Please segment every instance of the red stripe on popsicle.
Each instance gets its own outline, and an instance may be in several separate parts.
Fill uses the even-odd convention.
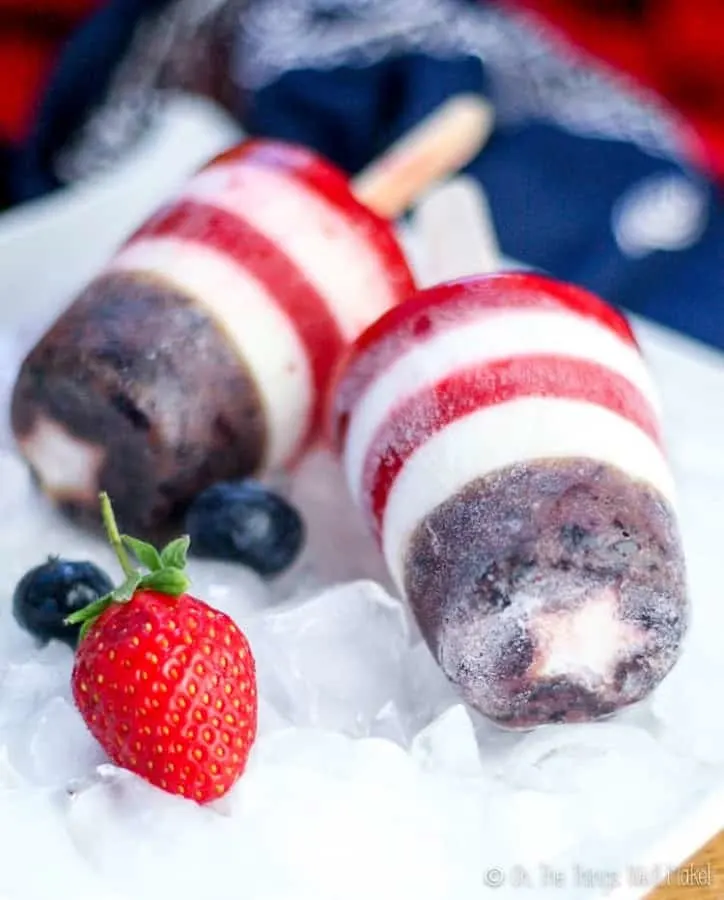
[[[396,303],[414,294],[416,286],[404,255],[392,231],[391,225],[355,198],[346,175],[332,164],[304,147],[274,141],[250,140],[214,158],[207,167],[232,163],[260,165],[280,170],[321,197],[347,219],[351,228],[356,231],[369,243],[376,253],[395,294]]]
[[[489,276],[476,276],[445,283],[420,292],[412,300],[392,309],[362,333],[348,353],[339,375],[334,393],[331,428],[333,441],[339,446],[344,439],[345,423],[350,412],[373,381],[410,349],[456,326],[472,315],[499,314],[515,310],[534,309],[538,311],[567,312],[593,320],[636,349],[638,345],[630,325],[622,315],[596,296],[581,288],[542,276],[525,273],[505,273]]]
[[[129,243],[156,237],[172,237],[209,247],[228,257],[261,283],[292,324],[305,350],[312,372],[317,403],[313,420],[309,424],[310,432],[318,421],[324,395],[334,364],[346,345],[344,337],[324,298],[307,279],[303,271],[285,254],[280,246],[258,231],[243,217],[213,206],[192,201],[181,201],[158,212],[132,236]],[[239,297],[239,304],[243,305],[243,297]]]
[[[584,401],[604,407],[625,418],[640,428],[660,446],[660,438],[656,417],[648,402],[628,380],[598,364],[559,356],[527,356],[491,362],[456,372],[435,385],[422,390],[400,403],[380,427],[367,450],[363,472],[362,496],[379,535],[389,494],[405,463],[415,451],[433,436],[455,421],[481,409],[523,398],[544,397]],[[497,440],[495,434],[482,439]]]

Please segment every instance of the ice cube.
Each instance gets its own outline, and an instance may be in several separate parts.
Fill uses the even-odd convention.
[[[70,685],[70,675],[72,671],[74,656],[73,650],[63,642],[57,641],[50,641],[38,648],[35,661],[42,665],[55,669],[62,678]]]
[[[390,701],[382,708],[372,722],[370,728],[370,736],[389,740],[403,747],[408,747],[410,740],[410,736],[406,727],[406,720],[397,703]]]
[[[448,826],[438,820],[440,810],[426,795],[419,772],[408,754],[388,741],[355,739],[311,729],[291,729],[261,738],[246,773],[230,796],[225,816],[155,790],[130,774],[107,765],[77,786],[66,804],[67,829],[80,854],[110,885],[142,900],[165,892],[184,900],[202,895],[227,900],[238,899],[240,884],[247,900],[340,900],[369,900],[369,896],[414,896],[423,900],[454,900],[461,895],[450,892],[449,883],[454,881],[455,846],[439,839]],[[183,858],[194,858],[193,867],[177,865]]]
[[[598,863],[615,858],[616,848],[622,839],[622,820],[628,835],[654,827],[679,804],[695,782],[695,772],[691,763],[669,752],[643,729],[611,722],[593,724],[544,727],[526,737],[510,755],[502,774],[510,785],[523,789],[549,793],[563,809],[568,820],[576,823],[579,839],[592,843]]]
[[[71,896],[76,900],[120,900],[80,859],[64,828],[64,821],[55,794],[25,786],[20,790],[0,790],[0,833],[2,837],[2,852],[0,870],[0,896],[22,900],[47,900],[52,896]]]
[[[369,579],[383,584],[390,591],[392,587],[383,558],[373,538],[353,504],[340,466],[330,453],[320,450],[308,455],[296,470],[290,484],[288,494],[290,499],[301,511],[308,532],[305,552],[294,572],[299,582],[299,572],[303,572],[308,586],[315,587],[346,581]],[[289,578],[279,582],[281,591],[289,594]]]
[[[106,755],[91,735],[73,704],[63,697],[55,697],[48,702],[24,729],[25,761],[20,770],[37,783],[61,787],[71,780],[79,777],[106,761]]]
[[[449,848],[440,840],[437,810],[429,804],[410,756],[390,742],[377,740],[354,740],[313,730],[295,730],[263,741],[254,762],[234,793],[235,821],[239,834],[236,863],[245,874],[246,896],[256,897],[259,886],[275,882],[279,897],[307,897],[319,900],[369,900],[370,896],[396,897],[411,896],[425,900],[454,900],[447,886],[450,875]]]
[[[524,865],[530,873],[544,860],[554,859],[562,855],[577,842],[576,826],[566,820],[568,810],[555,796],[532,790],[511,789],[499,781],[480,774],[453,775],[436,770],[429,770],[423,779],[421,790],[433,810],[440,844],[445,848],[452,897],[487,896],[487,889],[494,890],[494,897],[515,897],[526,884],[517,877]],[[528,887],[538,886],[531,877]]]
[[[281,715],[265,697],[258,697],[258,734],[265,734],[276,731],[282,730],[288,727],[290,723]]]
[[[660,725],[661,741],[673,750],[692,757],[700,762],[721,765],[724,761],[724,709],[720,703],[712,702],[711,688],[724,682],[724,665],[718,645],[712,648],[708,641],[689,648],[677,667],[662,684],[652,699],[652,709]]]
[[[436,840],[444,853],[446,898],[463,898],[484,896],[485,874],[489,868],[502,865],[504,861],[500,851],[501,842],[498,833],[499,824],[490,805],[495,787],[486,779],[445,775],[429,772],[421,777],[420,796],[425,805],[425,814],[436,835]]]
[[[208,560],[190,559],[188,570],[192,583],[190,591],[213,607],[229,615],[243,631],[249,617],[270,607],[270,587],[255,572],[243,566]]]
[[[69,649],[53,642],[46,650],[36,652],[26,663],[8,663],[0,672],[0,738],[19,723],[26,723],[50,697],[68,695],[72,662],[72,654]]]
[[[8,663],[21,663],[32,657],[37,652],[38,642],[34,637],[19,626],[14,617],[11,610],[11,604],[8,599],[4,604],[0,604],[0,684],[2,683],[3,673]]]
[[[579,833],[566,805],[558,796],[534,790],[522,789],[511,791],[496,791],[486,799],[489,824],[486,837],[489,843],[489,851],[496,851],[489,857],[509,869],[518,864],[523,864],[529,870],[535,870],[548,861],[559,859],[578,843]]]
[[[260,691],[285,718],[297,725],[329,728],[355,735],[368,734],[373,720],[384,705],[399,698],[403,690],[403,661],[409,637],[407,616],[401,604],[389,596],[377,583],[363,581],[331,588],[304,602],[279,608],[250,623],[248,633],[256,658]]]
[[[9,751],[7,746],[0,746],[0,794],[3,790],[23,787],[24,779],[12,764],[10,760]]]
[[[404,662],[405,682],[405,698],[403,710],[409,730],[415,734],[435,719],[443,712],[461,701],[455,689],[442,672],[425,643],[420,640],[408,649]]]
[[[396,744],[385,739],[373,738],[357,740],[337,732],[315,728],[290,728],[261,737],[254,749],[250,769],[273,767],[289,767],[323,773],[326,777],[343,780],[348,780],[355,777],[395,780],[406,777],[416,778],[415,769],[409,756]]]
[[[473,725],[469,714],[463,705],[459,704],[442,713],[437,719],[417,735],[412,744],[412,755],[426,770],[439,770],[457,775],[473,777],[482,774],[479,750]]]
[[[347,777],[349,770],[349,763],[352,753],[352,742],[349,737],[331,730],[303,727],[289,727],[272,734],[260,737],[253,751],[252,763],[254,767],[260,767],[284,765],[315,770],[319,769],[321,760],[325,759],[325,772],[331,777]]]
[[[64,807],[67,831],[77,851],[102,877],[105,883],[128,896],[145,900],[158,897],[160,889],[164,895],[185,898],[204,896],[226,897],[229,884],[233,883],[233,867],[225,859],[233,859],[233,849],[229,842],[231,830],[228,820],[214,811],[157,789],[131,773],[105,764],[97,769],[95,775],[78,784],[68,796]],[[193,865],[180,865],[178,860],[193,860]]]

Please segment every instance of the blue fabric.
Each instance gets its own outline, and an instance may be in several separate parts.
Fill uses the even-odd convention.
[[[251,14],[261,17],[250,32],[257,37],[240,39],[238,80],[245,91],[244,124],[253,133],[307,144],[353,173],[445,97],[461,90],[481,90],[493,98],[500,117],[494,136],[468,170],[485,187],[501,246],[506,257],[587,287],[612,302],[724,349],[724,207],[720,191],[680,161],[665,113],[626,95],[626,87],[604,73],[584,81],[570,58],[555,59],[557,48],[488,4],[446,0],[375,0],[331,4],[316,0],[291,4],[298,13],[286,30],[275,27],[271,0],[254,4]],[[46,101],[33,144],[26,150],[22,197],[53,189],[53,177],[48,164],[53,149],[78,122],[78,107],[94,103],[144,7],[160,7],[163,1],[113,0],[69,48]],[[365,35],[374,30],[374,16],[385,17],[385,27],[363,47],[355,43],[355,23],[365,15]],[[333,59],[325,59],[323,37],[341,35]],[[286,48],[300,45],[292,63],[280,64]],[[420,17],[420,29],[410,28],[411,9]],[[387,26],[399,13],[399,30]],[[585,100],[576,106],[577,90]]]
[[[11,173],[11,196],[16,204],[34,199],[59,188],[60,184],[53,170],[53,157],[66,144],[85,120],[90,111],[102,104],[112,74],[130,45],[136,26],[145,15],[156,12],[169,5],[169,0],[108,0],[105,6],[76,32],[63,50],[57,70],[43,100],[29,140],[21,152],[14,154]]]
[[[480,60],[470,57],[442,60],[410,52],[367,67],[340,66],[331,71],[297,70],[283,75],[271,85],[253,93],[245,124],[252,132],[312,146],[353,175],[402,134],[451,95],[468,91],[481,92],[484,85],[484,73]]]

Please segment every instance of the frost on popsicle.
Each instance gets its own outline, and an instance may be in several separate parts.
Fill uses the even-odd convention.
[[[512,728],[600,719],[647,696],[677,662],[688,621],[685,569],[675,512],[675,491],[661,444],[658,397],[628,323],[618,313],[585,291],[538,276],[512,274],[458,280],[426,290],[386,315],[358,339],[339,378],[333,406],[334,427],[352,494],[380,542],[397,587],[405,593],[433,655],[470,704],[499,724]]]

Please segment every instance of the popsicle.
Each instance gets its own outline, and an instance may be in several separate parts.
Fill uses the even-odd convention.
[[[471,705],[502,727],[522,729],[555,722],[576,722],[600,719],[647,696],[677,662],[688,621],[685,565],[676,519],[674,486],[662,445],[657,394],[632,331],[624,317],[587,291],[534,274],[507,273],[464,278],[429,288],[384,315],[358,338],[340,366],[329,407],[333,438],[341,456],[352,495],[378,538],[394,581],[411,606],[424,637],[442,669]]]
[[[490,107],[480,97],[459,95],[445,104],[351,183],[334,166],[308,150],[273,141],[251,140],[217,157],[187,182],[182,191],[139,228],[32,350],[21,368],[13,396],[12,422],[17,441],[44,491],[77,521],[96,523],[97,493],[102,489],[113,495],[123,529],[151,538],[182,512],[195,495],[215,481],[269,472],[292,463],[316,439],[321,400],[337,357],[362,329],[413,291],[413,280],[389,219],[401,213],[423,188],[464,164],[480,149],[491,129]]]

